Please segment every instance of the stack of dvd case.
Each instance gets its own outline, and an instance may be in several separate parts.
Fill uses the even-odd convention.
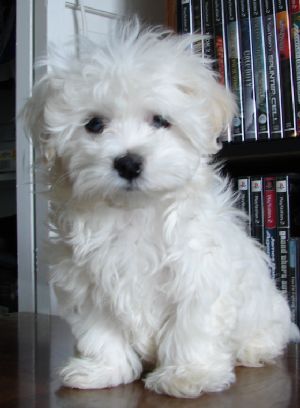
[[[202,53],[205,57],[212,59],[214,68],[219,72],[219,81],[232,90],[236,100],[238,112],[234,118],[230,132],[223,136],[223,141],[236,142],[277,139],[289,137],[298,137],[300,129],[300,0],[178,0],[179,22],[180,31],[186,34],[196,32],[208,35],[203,42]]]
[[[236,186],[239,193],[239,205],[242,210],[248,214],[249,226],[249,231],[253,237],[257,239],[265,248],[271,260],[270,272],[276,283],[277,288],[283,292],[288,299],[292,313],[293,320],[300,327],[300,174],[279,174],[281,175],[261,176],[249,176],[236,178]]]

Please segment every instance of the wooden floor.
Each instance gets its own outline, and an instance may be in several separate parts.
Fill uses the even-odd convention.
[[[164,396],[160,396],[145,390],[141,381],[132,384],[111,389],[86,391],[73,390],[62,387],[57,376],[57,370],[72,353],[73,349],[72,337],[66,324],[56,317],[51,318],[41,315],[22,314],[0,317],[0,407],[37,408],[59,407],[68,408],[158,408],[192,408],[196,407],[205,408],[271,408],[300,407],[300,345],[291,344],[286,353],[275,365],[261,368],[236,368],[237,382],[228,390],[221,393],[206,395],[194,400],[177,399]]]

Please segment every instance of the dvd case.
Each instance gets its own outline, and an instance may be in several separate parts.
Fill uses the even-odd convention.
[[[277,236],[277,225],[276,202],[276,176],[269,176],[264,178],[263,182],[264,186],[264,206],[264,242],[266,249],[267,254],[268,254],[271,261],[270,271],[272,277],[275,281],[278,288],[280,288],[280,283],[277,278],[276,268],[278,259]]]
[[[292,53],[293,82],[295,101],[296,129],[297,136],[299,136],[300,126],[300,0],[290,0],[291,22],[291,31]]]
[[[278,279],[280,279],[282,291],[287,294],[288,288],[289,249],[288,243],[290,238],[300,236],[300,175],[290,175],[278,176],[276,180],[276,191],[277,213],[277,224],[278,228],[277,232],[278,242]]]
[[[251,179],[251,235],[255,238],[262,244],[264,244],[264,218],[263,195],[263,176],[252,176]]]
[[[203,34],[207,35],[209,38],[205,39],[204,42],[204,55],[209,58],[214,59],[215,59],[216,55],[215,52],[214,29],[214,21],[213,16],[214,14],[213,9],[214,3],[210,0],[202,0],[202,4],[203,26]]]
[[[264,0],[262,3],[262,10],[264,30],[265,44],[266,73],[267,79],[267,92],[269,111],[270,137],[272,139],[278,139],[283,137],[283,127],[282,104],[281,81],[279,67],[279,60],[277,44],[277,35],[275,18],[274,5],[272,0]]]
[[[231,131],[232,133],[232,141],[244,141],[244,131],[243,108],[243,99],[242,92],[243,94],[241,73],[240,54],[240,45],[239,26],[237,18],[237,0],[224,0],[225,21],[227,42],[228,66],[228,80],[230,88],[235,95],[238,112],[234,117]]]
[[[193,33],[197,31],[200,32],[202,31],[201,21],[202,21],[200,4],[200,0],[181,0],[180,17],[181,25],[180,23],[181,28],[181,32],[184,34]]]
[[[292,321],[300,327],[300,241],[299,237],[295,238],[291,238],[289,241],[289,257],[288,290],[288,299],[291,312]]]
[[[215,59],[215,69],[219,75],[219,79],[220,83],[228,89],[229,88],[228,75],[228,60],[227,49],[226,45],[227,41],[225,24],[224,13],[224,4],[223,0],[213,0],[213,17],[214,37]],[[224,142],[231,142],[231,129],[229,128],[220,136],[220,140]]]
[[[267,86],[266,63],[264,48],[265,48],[265,42],[263,24],[261,5],[261,0],[249,0],[250,12],[251,36],[254,84],[256,108],[257,130],[257,139],[269,139],[269,114],[267,92]]]
[[[290,18],[288,4],[288,0],[275,0],[276,25],[277,37],[277,45],[279,57],[279,66],[281,78],[283,115],[284,133],[284,137],[296,136],[295,111],[294,97],[293,76],[291,61],[291,49],[290,26]]]
[[[248,216],[248,230],[250,235],[251,233],[251,193],[250,178],[249,176],[245,177],[242,176],[237,178],[237,189],[239,193],[239,197],[238,204],[239,208]]]
[[[251,40],[251,33],[250,18],[248,6],[248,0],[240,0],[237,2],[238,8],[237,6],[240,32],[239,31],[240,39],[240,51],[241,61],[242,83],[243,90],[242,94],[243,100],[244,132],[244,140],[254,140],[257,138],[256,119],[256,102],[254,85],[253,74],[253,64]]]
[[[226,59],[226,49],[225,45],[226,43],[226,39],[224,25],[224,17],[223,0],[213,0],[213,6],[214,28],[214,37],[215,41],[214,48],[215,46],[216,64],[216,70],[219,74],[219,80],[222,85],[228,86],[227,68]]]

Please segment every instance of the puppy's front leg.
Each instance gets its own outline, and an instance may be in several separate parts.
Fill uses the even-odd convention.
[[[210,314],[201,318],[201,314],[196,305],[190,302],[190,306],[186,308],[181,305],[170,319],[164,328],[158,353],[158,365],[154,372],[150,373],[146,379],[146,387],[158,393],[164,393],[176,397],[193,398],[198,396],[204,392],[212,392],[221,391],[227,388],[235,380],[234,365],[229,345],[224,337],[214,325],[216,322],[214,317]]]
[[[76,323],[72,324],[72,329],[77,341],[77,349],[79,353],[79,357],[72,357],[67,364],[61,371],[61,377],[64,385],[74,388],[86,389],[103,388],[111,387],[132,382],[140,376],[142,369],[142,365],[138,357],[126,339],[120,328],[109,314],[94,311],[85,316],[76,319]]]

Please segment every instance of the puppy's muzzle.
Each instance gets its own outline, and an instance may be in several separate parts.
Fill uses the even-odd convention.
[[[126,154],[126,155],[115,158],[113,163],[114,169],[116,169],[120,177],[121,177],[130,181],[131,181],[136,178],[141,174],[143,167],[143,158],[137,154],[131,153]]]

